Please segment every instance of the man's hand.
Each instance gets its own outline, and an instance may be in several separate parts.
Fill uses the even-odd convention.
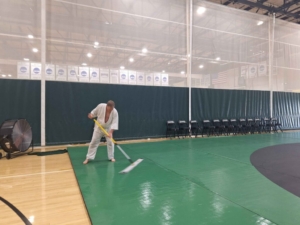
[[[90,113],[89,112],[88,117],[89,119],[93,119],[95,117]]]
[[[112,138],[113,136],[113,130],[110,130],[108,133],[107,137]]]

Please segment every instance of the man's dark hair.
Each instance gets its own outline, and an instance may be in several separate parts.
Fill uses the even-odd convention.
[[[107,106],[109,106],[113,108],[115,107],[115,105],[114,101],[110,100],[107,102]]]

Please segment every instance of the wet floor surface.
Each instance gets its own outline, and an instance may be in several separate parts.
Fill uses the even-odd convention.
[[[117,162],[113,163],[107,161],[106,146],[99,147],[96,159],[87,165],[82,164],[88,147],[73,147],[68,149],[71,161],[86,205],[93,224],[117,225],[138,224],[165,225],[182,224],[186,225],[201,224],[241,224],[245,225],[255,224],[266,225],[270,224],[295,225],[300,223],[300,198],[285,190],[269,180],[253,167],[250,161],[250,155],[259,148],[286,143],[300,143],[300,132],[289,133],[254,135],[227,137],[215,137],[132,144],[121,145],[122,147],[133,159],[144,158],[144,161],[128,174],[120,174],[118,173],[130,164],[117,149],[115,155]]]

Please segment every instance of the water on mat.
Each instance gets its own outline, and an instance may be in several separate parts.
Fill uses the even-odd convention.
[[[116,164],[107,161],[106,146],[99,147],[96,159],[87,165],[82,164],[88,147],[73,147],[67,149],[91,220],[94,225],[130,225],[134,224],[155,225],[211,225],[215,224],[230,225],[236,224],[251,225],[267,225],[272,224],[295,225],[300,223],[300,198],[285,190],[266,178],[250,164],[250,155],[257,149],[273,145],[300,142],[300,133],[296,132],[286,133],[254,135],[227,137],[215,137],[179,140],[122,145],[123,149],[135,160],[144,157],[144,161],[128,174],[118,174],[130,164],[119,151],[115,149]]]

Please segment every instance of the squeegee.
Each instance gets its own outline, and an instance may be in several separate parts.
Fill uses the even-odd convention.
[[[139,159],[134,162],[126,153],[116,141],[111,137],[109,137],[109,134],[107,132],[95,118],[94,121],[96,124],[102,131],[106,136],[110,138],[113,143],[114,143],[124,156],[128,159],[131,164],[132,165],[130,165],[126,168],[123,170],[119,172],[121,173],[127,173],[131,171],[133,169],[140,163],[144,160],[143,159]]]

